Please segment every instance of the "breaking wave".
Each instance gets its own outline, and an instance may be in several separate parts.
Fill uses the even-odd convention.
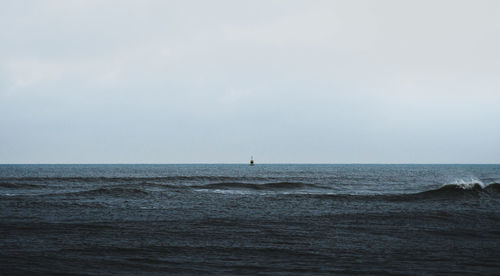
[[[464,181],[466,180],[460,180],[450,184],[446,184],[436,189],[425,191],[418,194],[425,195],[423,194],[432,195],[442,195],[463,194],[475,194],[483,192],[500,192],[500,183],[493,182],[486,185],[482,182],[478,180]]]

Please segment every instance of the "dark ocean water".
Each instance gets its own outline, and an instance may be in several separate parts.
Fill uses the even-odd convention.
[[[337,274],[474,275],[500,275],[500,165],[258,165],[252,167],[245,165],[0,165],[0,275],[30,274],[135,275],[152,274]]]

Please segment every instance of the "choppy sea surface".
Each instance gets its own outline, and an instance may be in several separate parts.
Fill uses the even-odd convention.
[[[289,274],[450,275],[500,275],[500,165],[258,165],[254,166],[242,165],[0,165],[0,275],[34,274],[123,275],[166,274]]]

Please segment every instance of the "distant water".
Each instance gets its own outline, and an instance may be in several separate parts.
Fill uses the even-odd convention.
[[[139,275],[148,274],[310,274],[339,274],[472,275],[500,275],[500,165],[258,165],[252,167],[247,165],[0,165],[0,275],[30,274]]]

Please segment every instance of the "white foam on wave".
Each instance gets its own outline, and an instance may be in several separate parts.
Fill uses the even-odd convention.
[[[458,179],[451,183],[444,186],[453,185],[454,185],[460,188],[465,189],[472,189],[476,187],[478,184],[481,188],[485,188],[486,186],[482,181],[476,178],[472,177],[469,179]]]

